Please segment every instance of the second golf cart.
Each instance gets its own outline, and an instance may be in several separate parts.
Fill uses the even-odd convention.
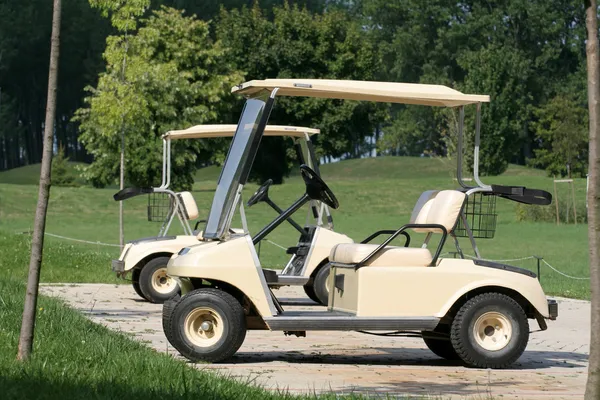
[[[232,137],[236,131],[237,125],[197,125],[184,130],[169,131],[163,137],[163,172],[161,186],[153,188],[127,188],[115,194],[115,200],[122,201],[138,195],[148,195],[148,219],[163,222],[157,236],[135,240],[127,243],[118,259],[112,261],[112,270],[120,277],[124,278],[131,274],[132,286],[139,296],[153,303],[162,303],[180,291],[177,282],[167,275],[166,266],[170,257],[184,247],[196,244],[203,239],[203,234],[197,227],[205,220],[198,220],[193,229],[189,222],[200,218],[198,207],[190,191],[175,193],[170,189],[171,157],[171,140]],[[352,243],[351,238],[333,231],[333,220],[327,205],[311,200],[309,215],[314,217],[315,222],[302,227],[288,215],[287,220],[301,233],[298,245],[288,250],[292,257],[281,274],[270,274],[270,285],[275,287],[287,285],[303,285],[307,295],[317,302],[327,303],[326,281],[329,273],[329,266],[326,261],[332,247],[339,243]],[[302,127],[268,125],[263,132],[265,136],[289,137],[294,140],[300,164],[306,164],[318,170],[316,158],[310,137],[320,133],[318,129]],[[269,198],[268,191],[272,181],[268,180],[247,200],[248,207],[264,201],[279,213],[283,211]],[[248,233],[242,203],[240,203],[243,229],[228,229],[227,235]],[[256,245],[276,227],[269,225],[252,237]],[[183,230],[183,235],[167,236],[176,216]]]

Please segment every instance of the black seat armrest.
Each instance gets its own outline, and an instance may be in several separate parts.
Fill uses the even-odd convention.
[[[124,188],[112,196],[115,201],[121,201],[140,195],[153,193],[155,189],[151,188],[143,188],[132,187],[128,188]]]
[[[359,243],[364,244],[368,243],[377,237],[381,235],[386,234],[390,235],[395,233],[397,231],[395,230],[381,230],[374,233]],[[405,231],[400,233],[401,235],[405,236],[405,242],[404,247],[409,247],[411,239],[409,233]]]

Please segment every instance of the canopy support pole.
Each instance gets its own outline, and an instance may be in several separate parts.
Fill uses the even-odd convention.
[[[462,171],[463,157],[463,151],[464,143],[463,145],[464,125],[464,106],[460,106],[459,111],[458,129],[457,154],[457,180],[460,186],[464,188],[469,188],[463,181]]]
[[[475,135],[474,158],[474,163],[473,167],[474,175],[474,180],[478,186],[487,189],[491,189],[491,186],[485,184],[480,180],[479,173],[479,160],[480,138],[481,116],[481,103],[477,103],[476,108],[476,130]]]

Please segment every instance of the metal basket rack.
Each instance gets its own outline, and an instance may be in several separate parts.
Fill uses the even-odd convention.
[[[476,192],[471,194],[467,197],[463,211],[464,219],[460,218],[454,233],[457,237],[469,237],[467,229],[464,222],[466,220],[468,227],[471,231],[474,238],[489,239],[494,238],[497,220],[496,203],[497,195],[487,192]]]
[[[159,222],[164,223],[171,215],[173,211],[174,203],[172,196],[169,193],[159,192],[148,193],[147,215],[148,221],[153,222]]]

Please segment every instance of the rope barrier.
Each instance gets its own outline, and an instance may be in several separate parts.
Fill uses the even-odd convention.
[[[104,246],[117,247],[121,247],[120,245],[116,244],[105,243],[97,241],[90,241],[73,238],[68,237],[54,234],[45,231],[44,235],[61,239],[66,240],[82,243],[97,245]],[[17,232],[17,233],[24,234],[31,234],[31,231],[25,231],[21,232]]]
[[[546,261],[544,259],[540,260],[547,266],[554,271],[559,274],[563,276],[571,279],[580,280],[588,280],[591,278],[587,277],[577,277],[571,276],[560,271],[551,265]]]
[[[105,243],[97,241],[90,241],[73,238],[68,237],[45,232],[45,235],[48,236],[71,241],[82,243],[104,246],[116,247],[120,247],[120,245],[116,244]],[[549,268],[555,272],[567,278],[577,280],[589,280],[589,277],[577,277],[569,275],[561,271],[554,267],[550,264],[544,259],[540,258],[543,263]],[[530,259],[534,259],[538,257],[532,256],[518,258],[497,260],[487,259],[480,258],[481,260],[495,262],[509,262],[522,261]],[[283,250],[287,250],[287,248],[276,243],[266,238],[265,241]],[[471,259],[477,259],[477,257],[465,254],[464,256]],[[441,255],[446,255],[451,253],[445,253]]]
[[[283,250],[287,251],[287,248],[280,245],[270,240],[266,239],[263,240],[265,240],[269,243]]]

